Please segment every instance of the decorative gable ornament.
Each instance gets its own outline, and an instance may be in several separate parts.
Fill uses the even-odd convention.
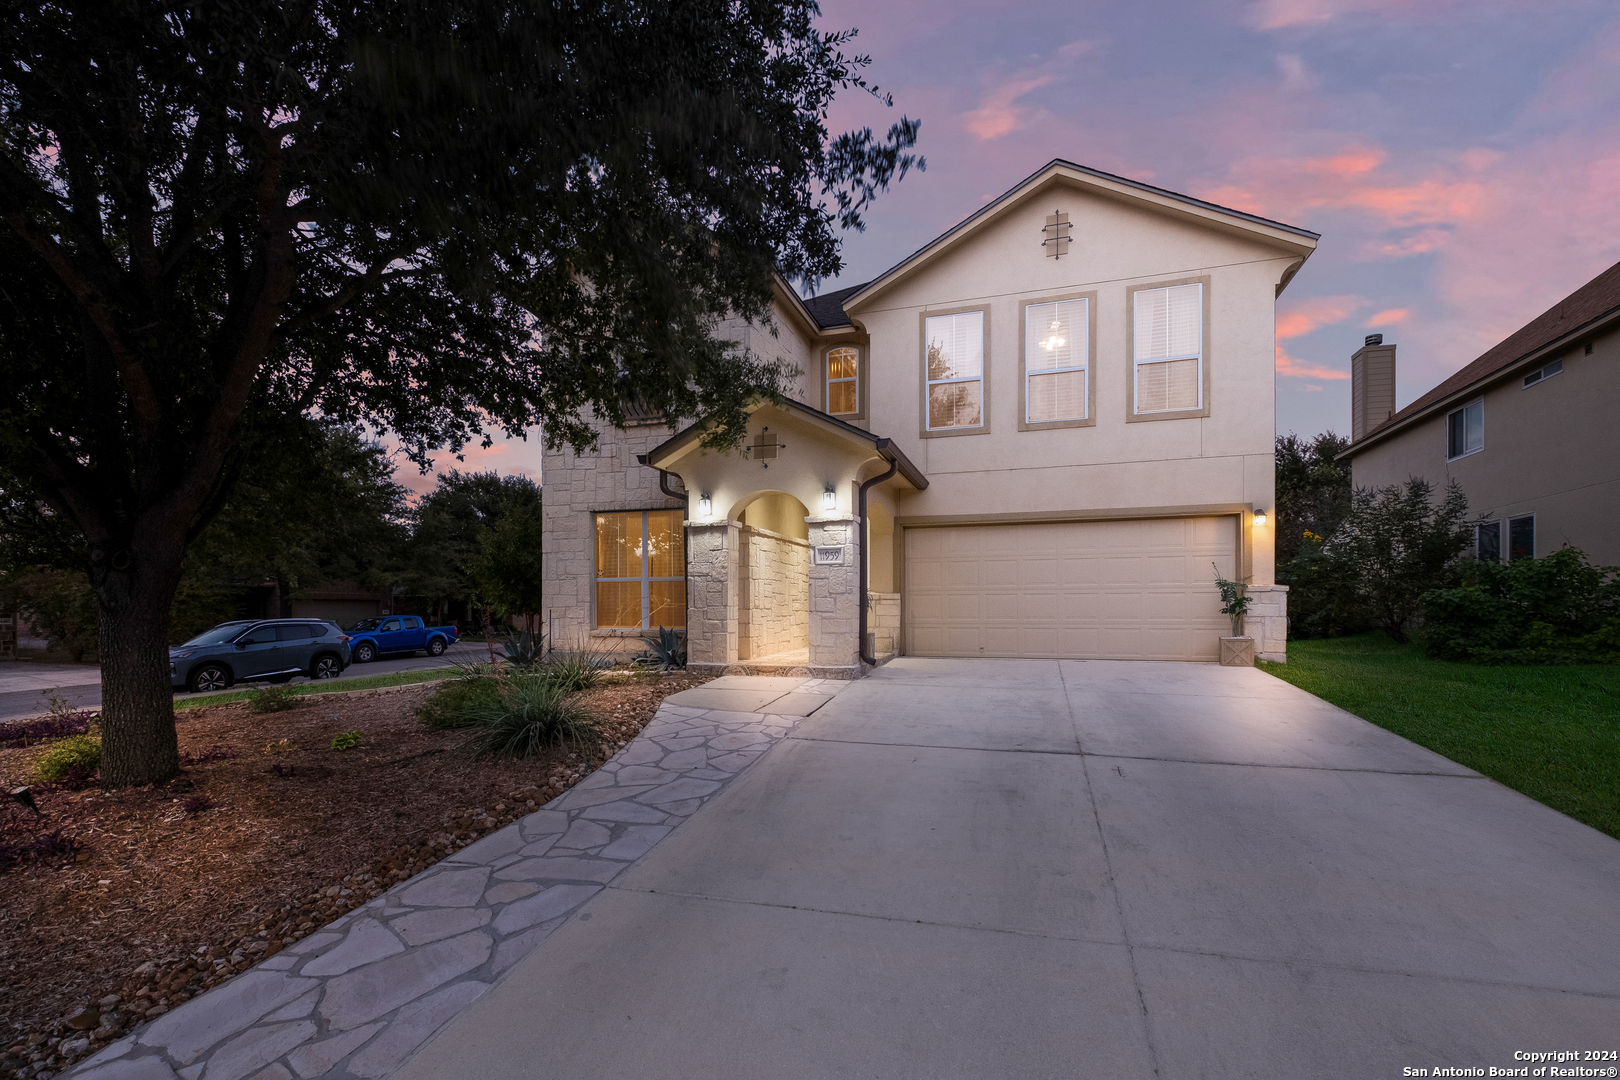
[[[1071,224],[1067,212],[1055,211],[1046,217],[1046,223],[1042,229],[1043,237],[1042,246],[1047,257],[1058,258],[1068,253],[1071,240]]]
[[[743,448],[743,456],[752,460],[759,461],[764,469],[769,467],[769,461],[776,459],[778,451],[786,448],[785,444],[779,442],[776,435],[770,431],[769,426],[764,426],[753,443]]]

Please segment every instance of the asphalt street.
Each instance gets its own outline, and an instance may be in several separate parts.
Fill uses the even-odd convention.
[[[44,714],[49,709],[49,694],[53,691],[73,708],[95,708],[101,703],[100,673],[96,666],[18,661],[0,661],[0,721]],[[487,649],[483,641],[469,642],[464,641],[436,659],[420,653],[411,656],[385,659],[367,664],[350,664],[338,681],[390,673],[445,667],[461,662],[476,662],[487,658]],[[177,700],[207,695],[177,694]],[[299,685],[310,680],[296,677],[290,685]],[[256,683],[239,684],[231,689],[239,690]]]

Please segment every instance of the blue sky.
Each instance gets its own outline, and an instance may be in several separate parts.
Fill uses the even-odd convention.
[[[846,270],[822,290],[868,280],[1053,158],[1061,157],[1322,232],[1320,246],[1278,304],[1277,421],[1280,433],[1348,429],[1350,353],[1374,329],[1399,344],[1398,401],[1406,404],[1620,257],[1620,7],[1611,0],[1259,0],[1229,3],[1116,0],[1088,4],[1027,0],[1016,5],[975,0],[824,0],[823,28],[859,28],[854,50],[874,57],[867,75],[896,98],[892,110],[856,93],[840,99],[831,116],[833,131],[868,125],[882,131],[902,113],[921,119],[928,172],[909,176],[873,206],[866,232],[846,237]],[[463,467],[540,475],[537,431],[526,441],[469,449]],[[406,468],[400,478],[421,491],[434,481]]]

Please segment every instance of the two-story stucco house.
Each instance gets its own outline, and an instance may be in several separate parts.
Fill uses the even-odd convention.
[[[1352,363],[1352,445],[1340,456],[1351,461],[1353,483],[1363,487],[1385,487],[1418,475],[1440,486],[1455,478],[1467,495],[1471,511],[1481,518],[1475,529],[1475,555],[1491,561],[1541,557],[1567,544],[1583,549],[1597,565],[1620,565],[1620,426],[1612,412],[1620,402],[1620,264],[1614,265],[1401,410],[1395,410],[1395,346],[1371,335]]]
[[[545,460],[545,575],[552,630],[558,640],[638,638],[659,626],[685,627],[695,669],[850,676],[893,655],[1214,660],[1230,624],[1220,613],[1215,574],[1248,582],[1254,601],[1247,627],[1263,658],[1285,658],[1286,591],[1273,580],[1274,300],[1314,249],[1317,234],[1057,160],[872,281],[804,301],[780,283],[773,313],[776,333],[744,324],[724,328],[742,347],[791,361],[804,375],[787,405],[759,404],[740,452],[705,451],[695,430],[671,431],[659,422],[604,432],[595,454],[550,453]]]

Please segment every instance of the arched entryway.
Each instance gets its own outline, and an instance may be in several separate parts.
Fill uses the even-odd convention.
[[[810,548],[806,506],[793,496],[777,490],[749,495],[732,514],[740,526],[738,534],[738,660],[792,667],[808,664],[809,584]]]

